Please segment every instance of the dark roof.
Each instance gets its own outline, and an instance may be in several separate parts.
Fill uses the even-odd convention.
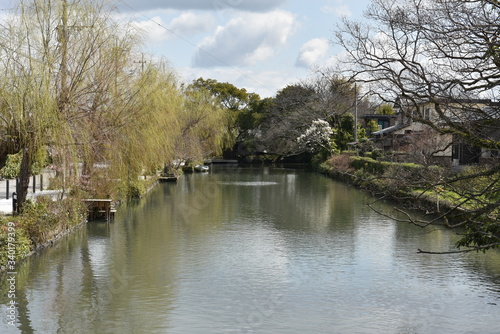
[[[372,135],[376,136],[385,134],[394,132],[396,131],[404,128],[408,126],[402,124],[398,124],[393,126],[392,126],[372,133]]]
[[[388,115],[384,114],[367,114],[363,115],[363,118],[375,119],[386,118],[395,118],[398,116],[395,114]]]

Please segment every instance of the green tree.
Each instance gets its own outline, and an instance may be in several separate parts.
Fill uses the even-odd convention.
[[[354,115],[346,113],[341,116],[339,128],[337,130],[335,136],[335,142],[337,147],[341,150],[347,150],[348,148],[347,144],[354,140]]]
[[[219,82],[213,79],[207,79],[199,78],[190,85],[190,90],[205,91],[209,93],[220,108],[226,112],[226,119],[225,123],[227,128],[224,145],[228,150],[225,154],[233,155],[244,151],[243,147],[248,146],[248,142],[251,141],[257,127],[261,120],[261,115],[258,110],[261,100],[259,95],[254,93],[249,93],[246,89],[238,88],[232,84],[223,82]]]
[[[234,111],[238,111],[246,108],[250,101],[250,94],[244,89],[240,89],[229,83],[223,83],[213,79],[208,79],[198,78],[191,84],[191,88],[198,89],[204,89],[210,92],[221,104],[223,108]]]
[[[365,128],[368,135],[370,135],[374,132],[376,132],[380,130],[380,128],[378,124],[375,120],[371,119],[366,125],[366,128]]]
[[[393,105],[388,103],[384,103],[382,104],[376,108],[376,114],[387,115],[394,115],[395,113]]]
[[[258,146],[260,151],[265,151],[285,157],[295,155],[301,150],[296,140],[315,119],[321,118],[314,111],[315,102],[317,101],[317,96],[314,89],[297,84],[295,85],[290,85],[279,91],[275,97],[271,100],[266,101],[265,108],[262,109],[259,129],[260,135],[258,139]]]
[[[220,103],[220,107],[228,111],[228,128],[236,141],[251,125],[253,116],[251,106],[261,99],[259,95],[254,93],[248,93],[246,89],[238,88],[232,84],[225,82],[219,82],[213,79],[207,79],[199,78],[191,84],[190,90],[205,90],[209,92],[215,100]]]

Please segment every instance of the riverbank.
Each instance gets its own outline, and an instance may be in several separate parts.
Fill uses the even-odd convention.
[[[81,198],[71,197],[60,199],[61,190],[45,190],[28,194],[29,201],[26,205],[23,214],[16,216],[12,215],[12,198],[0,200],[0,274],[10,270],[10,264],[18,264],[26,258],[56,244],[61,239],[86,225],[88,221],[87,208]],[[156,178],[147,178],[134,184],[129,191],[129,196],[140,198],[152,190],[158,182]]]
[[[447,172],[444,168],[437,166],[425,166],[414,164],[379,161],[369,158],[364,158],[347,154],[338,154],[316,167],[317,171],[337,180],[351,185],[357,188],[368,191],[377,197],[391,200],[402,209],[414,210],[425,215],[428,219],[420,224],[423,226],[429,223],[448,226],[464,219],[465,209],[460,207],[460,200],[454,200],[441,188],[432,184],[441,178],[443,174]]]
[[[25,204],[23,214],[16,216],[0,216],[0,271],[11,270],[15,270],[13,264],[17,264],[27,257],[54,244],[65,235],[85,224],[87,216],[86,207],[82,201],[74,198],[65,198],[54,202],[51,197],[43,197],[39,196],[36,201],[30,201]]]

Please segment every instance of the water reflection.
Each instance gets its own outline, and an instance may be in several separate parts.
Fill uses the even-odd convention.
[[[222,169],[208,174],[184,175],[177,184],[160,184],[144,199],[120,208],[113,223],[92,223],[56,246],[22,263],[17,274],[19,311],[17,328],[1,323],[1,333],[349,333],[495,333],[499,314],[500,258],[498,252],[441,256],[416,254],[416,249],[441,249],[451,247],[458,238],[448,231],[437,228],[429,231],[381,217],[365,205],[371,199],[368,195],[319,175],[299,170],[264,168]],[[8,301],[3,283],[0,311],[5,314]],[[392,210],[387,204],[378,203],[380,209]]]

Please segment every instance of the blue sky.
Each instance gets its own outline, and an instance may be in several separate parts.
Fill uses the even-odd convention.
[[[238,87],[258,93],[263,97],[274,96],[278,90],[306,78],[311,75],[311,68],[328,65],[333,55],[342,51],[331,45],[335,26],[343,16],[353,19],[361,19],[363,11],[367,8],[370,0],[158,0],[125,0],[121,10],[131,16],[144,31],[147,37],[146,52],[155,57],[166,57],[182,78],[187,81],[202,77],[231,83]]]

